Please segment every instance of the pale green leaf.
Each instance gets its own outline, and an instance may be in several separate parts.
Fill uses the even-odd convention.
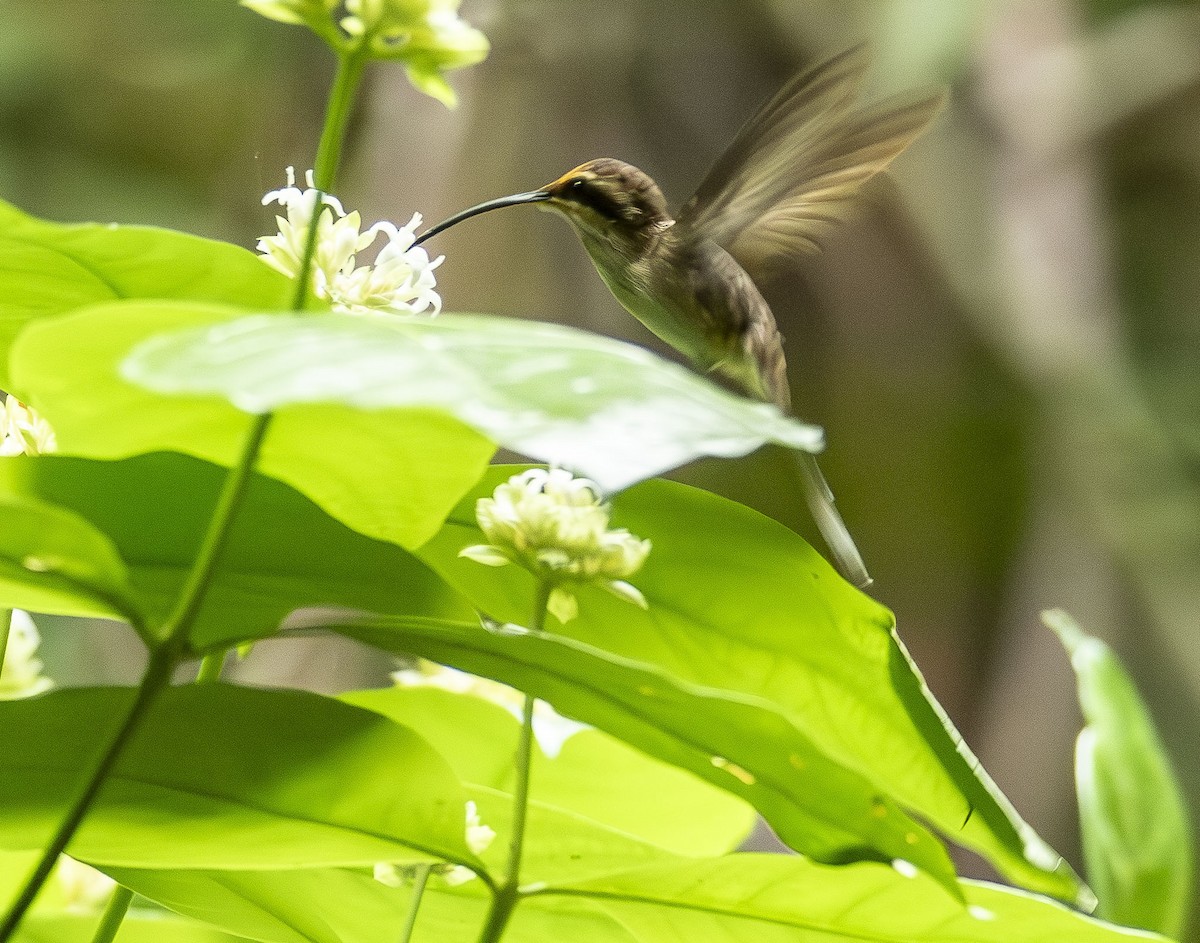
[[[214,323],[164,333],[137,346],[120,368],[129,381],[190,404],[199,396],[222,396],[246,412],[259,413],[318,403],[335,403],[363,410],[438,409],[446,412],[512,450],[574,469],[613,491],[706,455],[741,456],[770,441],[812,451],[821,448],[821,431],[784,416],[773,406],[731,395],[694,373],[635,346],[564,327],[483,316],[445,315],[433,320],[390,316],[328,317],[263,315],[229,323],[226,317],[209,317]],[[186,308],[186,320],[203,321],[201,309]],[[160,308],[160,324],[170,312]]]
[[[1065,611],[1056,610],[1043,613],[1043,619],[1061,638],[1077,676],[1080,702],[1087,725],[1078,738],[1076,754],[1076,782],[1087,876],[1099,899],[1098,913],[1108,919],[1176,936],[1183,932],[1191,899],[1193,871],[1191,831],[1182,790],[1148,711],[1128,674],[1113,651],[1101,640],[1084,634]]]

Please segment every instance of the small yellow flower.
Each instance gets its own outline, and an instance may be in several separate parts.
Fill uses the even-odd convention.
[[[646,609],[645,596],[625,580],[642,566],[651,548],[650,541],[637,538],[626,529],[609,529],[610,508],[601,500],[597,486],[588,479],[576,478],[563,469],[532,469],[514,476],[496,488],[492,497],[478,500],[475,514],[488,543],[466,547],[459,555],[493,567],[515,562],[552,586],[548,609],[563,623],[577,616],[578,608],[572,588],[593,584]]]

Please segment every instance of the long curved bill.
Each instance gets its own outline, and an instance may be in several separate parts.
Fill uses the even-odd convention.
[[[418,245],[459,223],[475,216],[494,210],[511,206],[542,202],[551,199],[552,194],[545,189],[507,196],[482,203],[452,216],[427,230],[415,240],[414,245]]]

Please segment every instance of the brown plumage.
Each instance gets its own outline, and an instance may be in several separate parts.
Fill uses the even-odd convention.
[[[864,182],[887,167],[927,126],[943,103],[941,94],[917,100],[891,100],[866,109],[857,106],[868,64],[862,47],[842,53],[797,76],[749,120],[675,219],[656,183],[638,168],[610,157],[589,161],[538,191],[481,204],[433,228],[420,241],[472,215],[511,204],[537,202],[564,215],[572,223],[602,278],[623,306],[662,339],[679,350],[703,370],[720,372],[747,393],[790,412],[791,402],[783,344],[772,311],[755,284],[798,253],[818,250],[825,232],[843,216]],[[800,470],[807,502],[843,574],[859,586],[871,580],[812,455],[800,455]]]

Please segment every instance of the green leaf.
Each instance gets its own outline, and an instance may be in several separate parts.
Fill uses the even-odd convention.
[[[818,756],[868,783],[871,790],[918,814],[950,839],[984,855],[1007,878],[1033,890],[1090,904],[1090,896],[1066,863],[1035,835],[983,770],[927,688],[895,632],[894,616],[886,609],[848,584],[796,533],[743,506],[679,484],[653,480],[616,497],[612,522],[654,543],[645,567],[630,579],[650,603],[646,612],[595,588],[580,591],[580,617],[554,631],[729,698],[750,697],[775,713]],[[474,521],[474,502],[516,469],[497,467],[460,503],[441,532],[418,553],[480,609],[500,621],[528,625],[533,578],[517,567],[486,568],[457,556],[463,547],[486,542]]]
[[[112,460],[154,451],[173,450],[228,466],[239,456],[252,419],[219,398],[207,397],[161,397],[120,379],[118,362],[137,343],[164,330],[202,323],[208,327],[243,316],[235,308],[155,302],[126,302],[95,307],[31,325],[14,345],[12,374],[27,400],[44,414],[56,431],[60,453]],[[480,435],[443,413],[420,408],[366,413],[338,404],[311,404],[278,411],[256,466],[263,473],[290,484],[335,517],[362,533],[408,547],[418,546],[434,533],[455,501],[480,477],[495,447]],[[315,323],[326,318],[310,315]]]
[[[246,938],[235,936],[163,913],[134,910],[127,915],[115,939],[115,943],[250,943]],[[35,912],[26,918],[16,936],[16,943],[92,943],[99,915],[57,914],[41,914]]]
[[[254,475],[189,640],[195,649],[203,649],[263,637],[275,631],[285,616],[299,607],[323,605],[382,612],[408,612],[468,619],[472,612],[442,580],[418,560],[395,545],[371,539],[346,528],[294,490],[273,479]],[[161,622],[174,607],[209,521],[226,473],[217,466],[179,454],[159,453],[113,462],[55,456],[9,459],[0,464],[0,501],[46,501],[59,506],[53,513],[78,522],[95,541],[104,541],[110,557],[121,556],[108,566],[114,574],[128,570],[127,596],[152,626]],[[74,615],[74,596],[64,600],[0,595],[0,604]],[[0,530],[0,543],[19,540],[22,532],[14,526]],[[90,549],[88,560],[106,559]],[[47,527],[41,534],[43,540],[54,532]],[[10,588],[1,580],[0,594]]]
[[[220,302],[261,310],[287,307],[295,290],[291,282],[248,251],[234,245],[156,228],[92,224],[68,225],[39,221],[0,201],[0,388],[11,390],[7,354],[18,332],[33,319],[59,314],[88,305],[119,299],[146,298]]]
[[[1184,796],[1152,720],[1134,684],[1112,650],[1100,639],[1085,635],[1066,612],[1055,610],[1043,613],[1043,622],[1058,634],[1070,656],[1077,677],[1080,703],[1087,724],[1078,737],[1076,755],[1076,781],[1087,875],[1099,899],[1098,913],[1107,919],[1175,936],[1182,934],[1189,908],[1193,873],[1190,826]]]
[[[1027,943],[1127,943],[1132,939],[1159,939],[1096,921],[1040,897],[981,882],[961,882],[968,906],[943,893],[936,883],[920,875],[910,878],[888,867],[867,863],[835,869],[793,857],[773,855],[736,855],[716,860],[655,865],[580,884],[550,888],[523,902],[513,926],[515,940],[538,940],[531,932],[521,933],[525,919],[542,924],[542,939],[643,943],[650,941],[702,940],[706,943],[787,943],[808,939],[847,943]],[[546,930],[548,914],[533,915],[541,910],[578,920],[590,912],[598,928],[615,923],[625,935],[591,931],[567,937]]]
[[[0,606],[44,612],[123,619],[141,627],[143,622],[125,566],[110,540],[80,515],[26,495],[0,493],[0,516],[4,523],[0,530]],[[41,459],[0,458],[0,476],[20,462],[37,462]]]
[[[385,887],[363,871],[328,869],[277,871],[237,871],[143,870],[108,868],[104,869],[126,886],[172,910],[257,940],[273,943],[371,943],[398,938],[411,889]]]
[[[633,662],[570,639],[521,631],[486,631],[477,626],[419,620],[361,618],[334,623],[331,629],[387,651],[409,652],[517,687],[549,702],[565,714],[594,725],[661,760],[683,768],[754,805],[787,843],[816,859],[837,862],[864,858],[905,859],[939,877],[948,890],[954,890],[954,871],[942,846],[931,834],[857,774],[830,760],[767,701],[681,682],[651,665]]]
[[[87,863],[146,868],[201,868],[242,869],[367,865],[380,861],[412,862],[434,858],[480,867],[464,843],[465,796],[453,772],[427,743],[412,732],[376,714],[307,692],[256,690],[211,683],[166,690],[115,768],[70,850]],[[27,700],[0,702],[0,847],[18,851],[41,847],[132,702],[130,689],[67,689]]]
[[[715,855],[735,850],[748,835],[756,819],[750,806],[679,769],[654,760],[597,730],[587,729],[571,733],[552,758],[536,746],[530,795],[541,804],[573,813],[681,855]],[[512,793],[519,722],[511,710],[475,695],[430,687],[400,687],[343,694],[342,700],[379,712],[407,725],[438,747],[463,781]],[[534,723],[535,734],[558,745],[561,729],[571,723],[562,718],[537,714]],[[519,712],[522,698],[517,691],[493,685],[502,694],[511,695],[510,705]]]
[[[374,880],[369,870],[327,869],[298,869],[290,871],[233,871],[147,870],[105,867],[105,871],[126,886],[179,913],[209,921],[225,929],[275,943],[371,943],[397,936],[411,894],[410,887],[392,888]],[[585,881],[640,865],[676,860],[672,855],[618,832],[535,801],[530,805],[521,881]],[[467,789],[484,823],[496,829],[497,838],[482,856],[494,873],[502,871],[507,858],[512,816],[512,796],[476,785]],[[481,916],[473,916],[487,895],[480,880],[452,888],[436,872],[430,879],[428,892],[451,900],[460,933],[444,936],[474,941]]]
[[[576,469],[609,490],[617,490],[705,455],[741,456],[769,441],[811,451],[821,448],[821,431],[783,416],[775,407],[729,394],[697,374],[632,345],[559,326],[483,316],[447,315],[434,319],[262,315],[162,334],[137,347],[121,366],[124,377],[149,389],[177,397],[221,396],[248,412],[261,413],[312,403],[338,403],[364,410],[427,408],[443,410],[514,451]],[[200,311],[193,307],[187,317],[200,321]]]

